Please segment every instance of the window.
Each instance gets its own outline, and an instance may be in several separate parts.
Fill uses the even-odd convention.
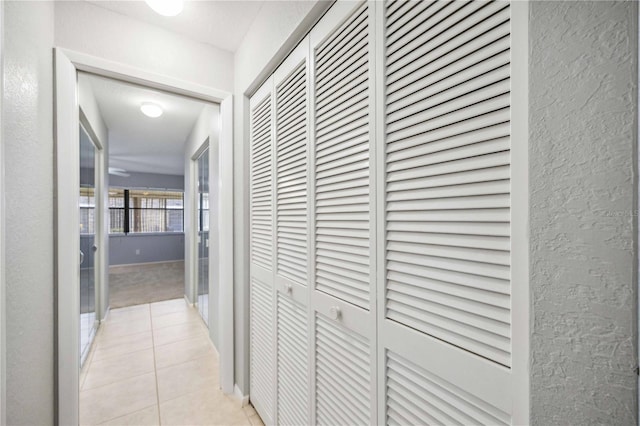
[[[81,187],[80,190],[79,202],[80,216],[80,234],[95,234],[95,202],[94,187]]]
[[[110,233],[146,233],[169,232],[183,232],[183,193],[174,191],[111,189],[109,193]]]

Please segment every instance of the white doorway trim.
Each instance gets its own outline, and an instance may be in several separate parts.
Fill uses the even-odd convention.
[[[0,85],[0,424],[6,424],[6,388],[5,384],[6,370],[6,321],[5,308],[6,304],[5,269],[5,205],[4,160],[5,162],[3,135],[4,124],[2,119],[3,113],[3,100],[4,96],[3,85]],[[0,2],[0,64],[4,64],[4,2]],[[4,67],[0,65],[0,81],[4,81],[3,71]]]
[[[56,395],[58,424],[75,425],[79,424],[79,391],[78,387],[79,367],[78,333],[79,317],[76,312],[79,301],[77,268],[79,244],[78,211],[73,207],[77,202],[77,191],[79,109],[77,97],[77,71],[83,71],[201,100],[220,104],[220,201],[219,205],[220,229],[220,266],[218,270],[220,287],[219,309],[221,326],[219,355],[220,383],[224,393],[233,393],[234,375],[233,326],[233,185],[232,94],[209,87],[161,75],[148,71],[61,48],[55,48],[55,124],[56,158],[56,307]]]

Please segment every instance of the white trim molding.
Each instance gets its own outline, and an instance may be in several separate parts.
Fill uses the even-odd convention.
[[[511,248],[511,278],[512,292],[511,296],[512,316],[511,336],[512,342],[512,424],[530,424],[530,309],[529,254],[529,201],[530,197],[529,173],[528,84],[528,39],[529,1],[511,1],[511,8],[511,142]]]

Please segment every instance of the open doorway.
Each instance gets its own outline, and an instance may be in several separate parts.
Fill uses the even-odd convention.
[[[125,366],[107,373],[109,384],[100,382],[106,375],[90,377],[81,374],[81,322],[81,276],[78,257],[82,243],[78,223],[82,223],[80,210],[84,207],[83,215],[95,217],[95,246],[93,303],[95,308],[94,343],[89,342],[85,364],[91,364],[92,351],[99,345],[101,337],[115,337],[114,330],[126,330],[124,341],[136,333],[139,338],[145,327],[155,335],[156,329],[164,328],[161,341],[152,337],[152,347],[135,351],[136,357],[152,350],[150,374],[159,374],[161,357],[170,364],[181,358],[171,349],[189,348],[185,353],[207,347],[214,351],[220,373],[202,374],[196,369],[190,374],[208,379],[214,390],[233,393],[232,227],[231,94],[106,62],[72,52],[57,49],[56,54],[56,182],[57,200],[56,219],[57,241],[57,384],[59,424],[78,424],[81,404],[80,385],[91,382],[86,397],[110,388],[119,373],[137,368],[149,368],[139,363],[114,362],[117,351],[137,345],[147,345],[148,339],[136,338],[134,342],[124,342],[101,356],[104,365]],[[116,128],[105,115],[92,86],[82,89],[86,76],[166,96],[174,96],[200,105],[200,113],[195,116],[186,135],[179,144],[179,164],[182,187],[147,183],[143,185],[128,183],[116,189],[113,176],[130,179],[135,174],[160,174],[169,167],[156,164],[152,170],[135,172],[137,165],[111,163],[118,143],[112,143]],[[171,232],[149,232],[149,223],[172,229],[181,221],[175,218],[182,209],[182,231],[172,235],[182,234],[183,270],[181,298],[110,310],[111,303],[108,267],[119,253],[113,254],[111,224],[124,227],[125,220],[129,231],[118,237],[140,234],[167,234]],[[219,300],[208,299],[208,329],[199,314],[197,292],[197,229],[195,225],[197,182],[193,162],[196,153],[206,143],[214,147],[211,152],[221,152],[220,158],[209,157],[220,164],[209,164],[209,170],[221,171],[209,185],[226,202],[210,204],[209,227],[216,239],[209,238],[212,252],[220,252],[220,246],[228,247],[215,265],[210,263],[218,260],[212,253],[208,262],[209,285],[221,285]],[[95,163],[93,202],[82,203],[81,198],[88,192],[80,184],[81,163],[79,127],[82,122],[100,144],[100,151]],[[118,398],[95,398],[114,405],[97,410],[112,416],[124,405],[122,393],[132,394],[124,402],[130,403],[139,395],[157,395],[148,401],[161,405],[163,399],[159,376],[150,385],[147,393],[135,391],[135,386],[145,384],[137,370],[130,379],[132,384],[123,387]],[[167,326],[174,320],[188,317],[190,325],[199,324],[203,333],[184,332],[182,323],[170,330]],[[166,160],[167,156],[154,144],[150,155]],[[144,252],[141,245],[126,257],[142,256]],[[212,345],[214,335],[223,335],[216,347]],[[168,192],[182,192],[182,197],[176,197]],[[175,125],[164,131],[163,135],[175,129]],[[118,114],[127,115],[121,105]],[[130,154],[121,160],[133,160]],[[128,150],[136,144],[128,143]],[[121,194],[120,201],[113,201]]]
[[[86,73],[79,73],[78,80],[81,99],[93,98],[99,109],[97,120],[103,120],[108,132],[108,174],[105,179],[108,190],[106,205],[108,209],[108,289],[105,293],[106,307],[113,309],[180,298],[186,295],[190,302],[197,304],[198,300],[190,298],[190,283],[185,282],[185,210],[185,188],[189,185],[185,181],[185,154],[185,148],[199,120],[213,122],[215,117],[208,104],[201,101]]]

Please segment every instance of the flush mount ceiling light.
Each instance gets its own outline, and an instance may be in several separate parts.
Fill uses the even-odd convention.
[[[165,16],[175,16],[179,14],[183,9],[183,0],[145,0],[149,7],[159,14]]]
[[[152,103],[143,103],[140,107],[141,112],[147,116],[152,118],[156,118],[162,115],[163,111],[161,107],[159,105]]]

